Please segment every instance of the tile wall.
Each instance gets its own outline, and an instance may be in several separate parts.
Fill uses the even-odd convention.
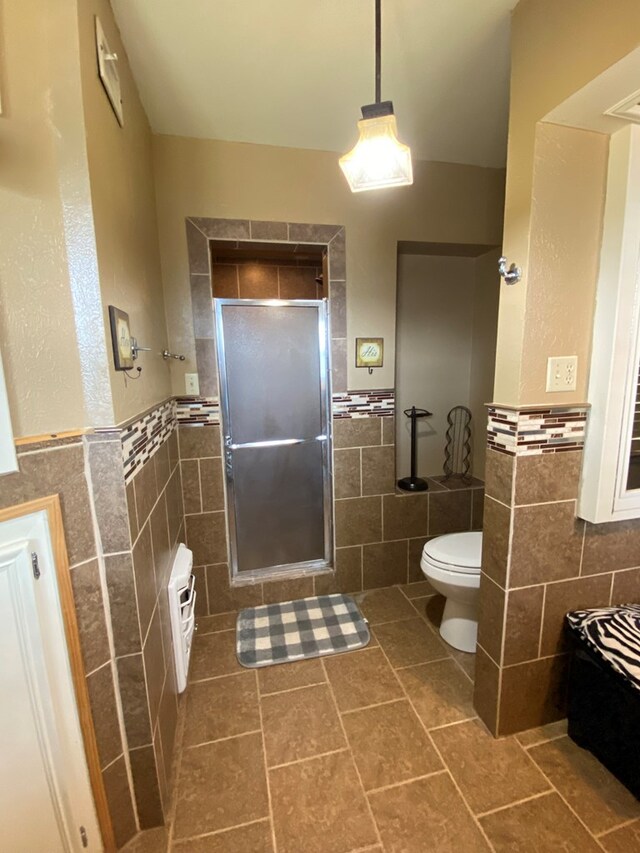
[[[569,610],[637,600],[640,583],[640,520],[594,525],[577,518],[576,509],[587,411],[583,409],[507,410],[489,409],[489,447],[487,452],[485,518],[475,701],[477,709],[493,734],[504,735],[550,722],[565,716],[567,650],[562,631],[564,614]]]
[[[446,533],[481,528],[484,490],[479,480],[469,487],[454,488],[432,479],[429,492],[417,494],[399,494],[395,486],[394,417],[370,415],[354,417],[333,417],[334,456],[334,499],[336,551],[335,572],[247,586],[230,586],[227,552],[225,504],[219,425],[182,425],[178,427],[187,545],[193,550],[199,593],[199,615],[222,613],[263,603],[336,591],[353,592],[423,579],[419,565],[422,547],[428,538]]]
[[[136,811],[129,781],[127,743],[120,722],[118,708],[118,681],[115,656],[111,635],[108,605],[103,594],[104,567],[92,517],[91,494],[85,474],[87,445],[81,437],[24,445],[18,448],[19,472],[3,476],[0,494],[0,506],[7,507],[57,493],[60,498],[73,589],[75,597],[82,652],[103,778],[117,844],[121,845],[137,831]]]
[[[280,262],[252,261],[233,263],[214,258],[211,269],[211,287],[214,298],[273,299],[324,299],[324,285],[315,281],[322,273],[321,260],[316,266],[299,264],[293,261],[287,265]]]
[[[205,397],[218,397],[212,297],[212,265],[210,241],[232,240],[272,241],[291,244],[313,244],[326,246],[328,269],[328,288],[325,280],[323,295],[328,297],[331,311],[332,381],[334,391],[346,391],[347,382],[346,329],[346,288],[345,233],[342,226],[278,222],[268,222],[190,217],[186,221],[186,230],[196,355],[200,392]]]
[[[2,477],[1,506],[10,506],[52,494],[60,496],[82,651],[99,755],[117,846],[121,846],[139,830],[162,824],[166,818],[172,785],[172,760],[178,709],[166,588],[175,547],[184,537],[184,517],[174,401],[170,399],[121,427],[101,430],[75,437],[26,444],[18,447],[19,472]]]
[[[167,593],[167,585],[175,550],[183,535],[183,514],[174,401],[168,401],[118,429],[98,432],[87,437],[89,470],[95,511],[102,547],[110,609],[115,662],[136,809],[140,828],[144,829],[163,824],[168,810],[172,783],[172,760],[178,708]]]

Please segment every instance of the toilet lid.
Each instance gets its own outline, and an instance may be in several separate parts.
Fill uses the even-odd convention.
[[[457,568],[468,572],[480,571],[482,547],[482,532],[464,532],[455,534],[450,534],[437,537],[426,543],[423,549],[423,555],[427,558],[440,564],[450,566],[454,572]]]

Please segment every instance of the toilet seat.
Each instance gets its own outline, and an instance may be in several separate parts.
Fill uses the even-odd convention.
[[[423,549],[422,559],[432,566],[446,571],[474,575],[479,575],[481,566],[482,538],[482,532],[462,532],[464,533],[450,534],[440,536],[426,543]]]

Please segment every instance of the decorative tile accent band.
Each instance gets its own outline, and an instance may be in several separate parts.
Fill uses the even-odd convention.
[[[538,455],[550,453],[583,449],[588,409],[583,408],[569,407],[556,407],[516,410],[490,406],[488,412],[487,444],[488,448],[515,456]]]
[[[125,483],[129,483],[137,472],[155,453],[159,448],[170,436],[176,425],[176,400],[170,400],[147,414],[142,418],[123,429],[120,434],[122,449]]]
[[[344,393],[334,393],[332,399],[333,419],[347,418],[380,417],[394,416],[395,411],[395,389],[385,389],[383,390],[371,390],[351,391]]]
[[[352,418],[394,416],[395,395],[393,389],[356,391],[332,394],[332,408],[333,418]],[[189,396],[176,397],[177,422],[182,425],[189,424],[218,424],[220,420],[220,406],[218,398]]]
[[[220,421],[220,404],[218,398],[195,396],[184,396],[176,398],[176,414],[178,424],[218,424]]]

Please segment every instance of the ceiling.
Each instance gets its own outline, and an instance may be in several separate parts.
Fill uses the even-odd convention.
[[[360,106],[374,101],[374,0],[115,0],[111,1],[147,114],[155,133],[344,152],[354,145]],[[517,0],[382,0],[382,98],[393,100],[401,140],[410,145],[415,158],[499,167],[505,164],[509,81],[509,16]]]

